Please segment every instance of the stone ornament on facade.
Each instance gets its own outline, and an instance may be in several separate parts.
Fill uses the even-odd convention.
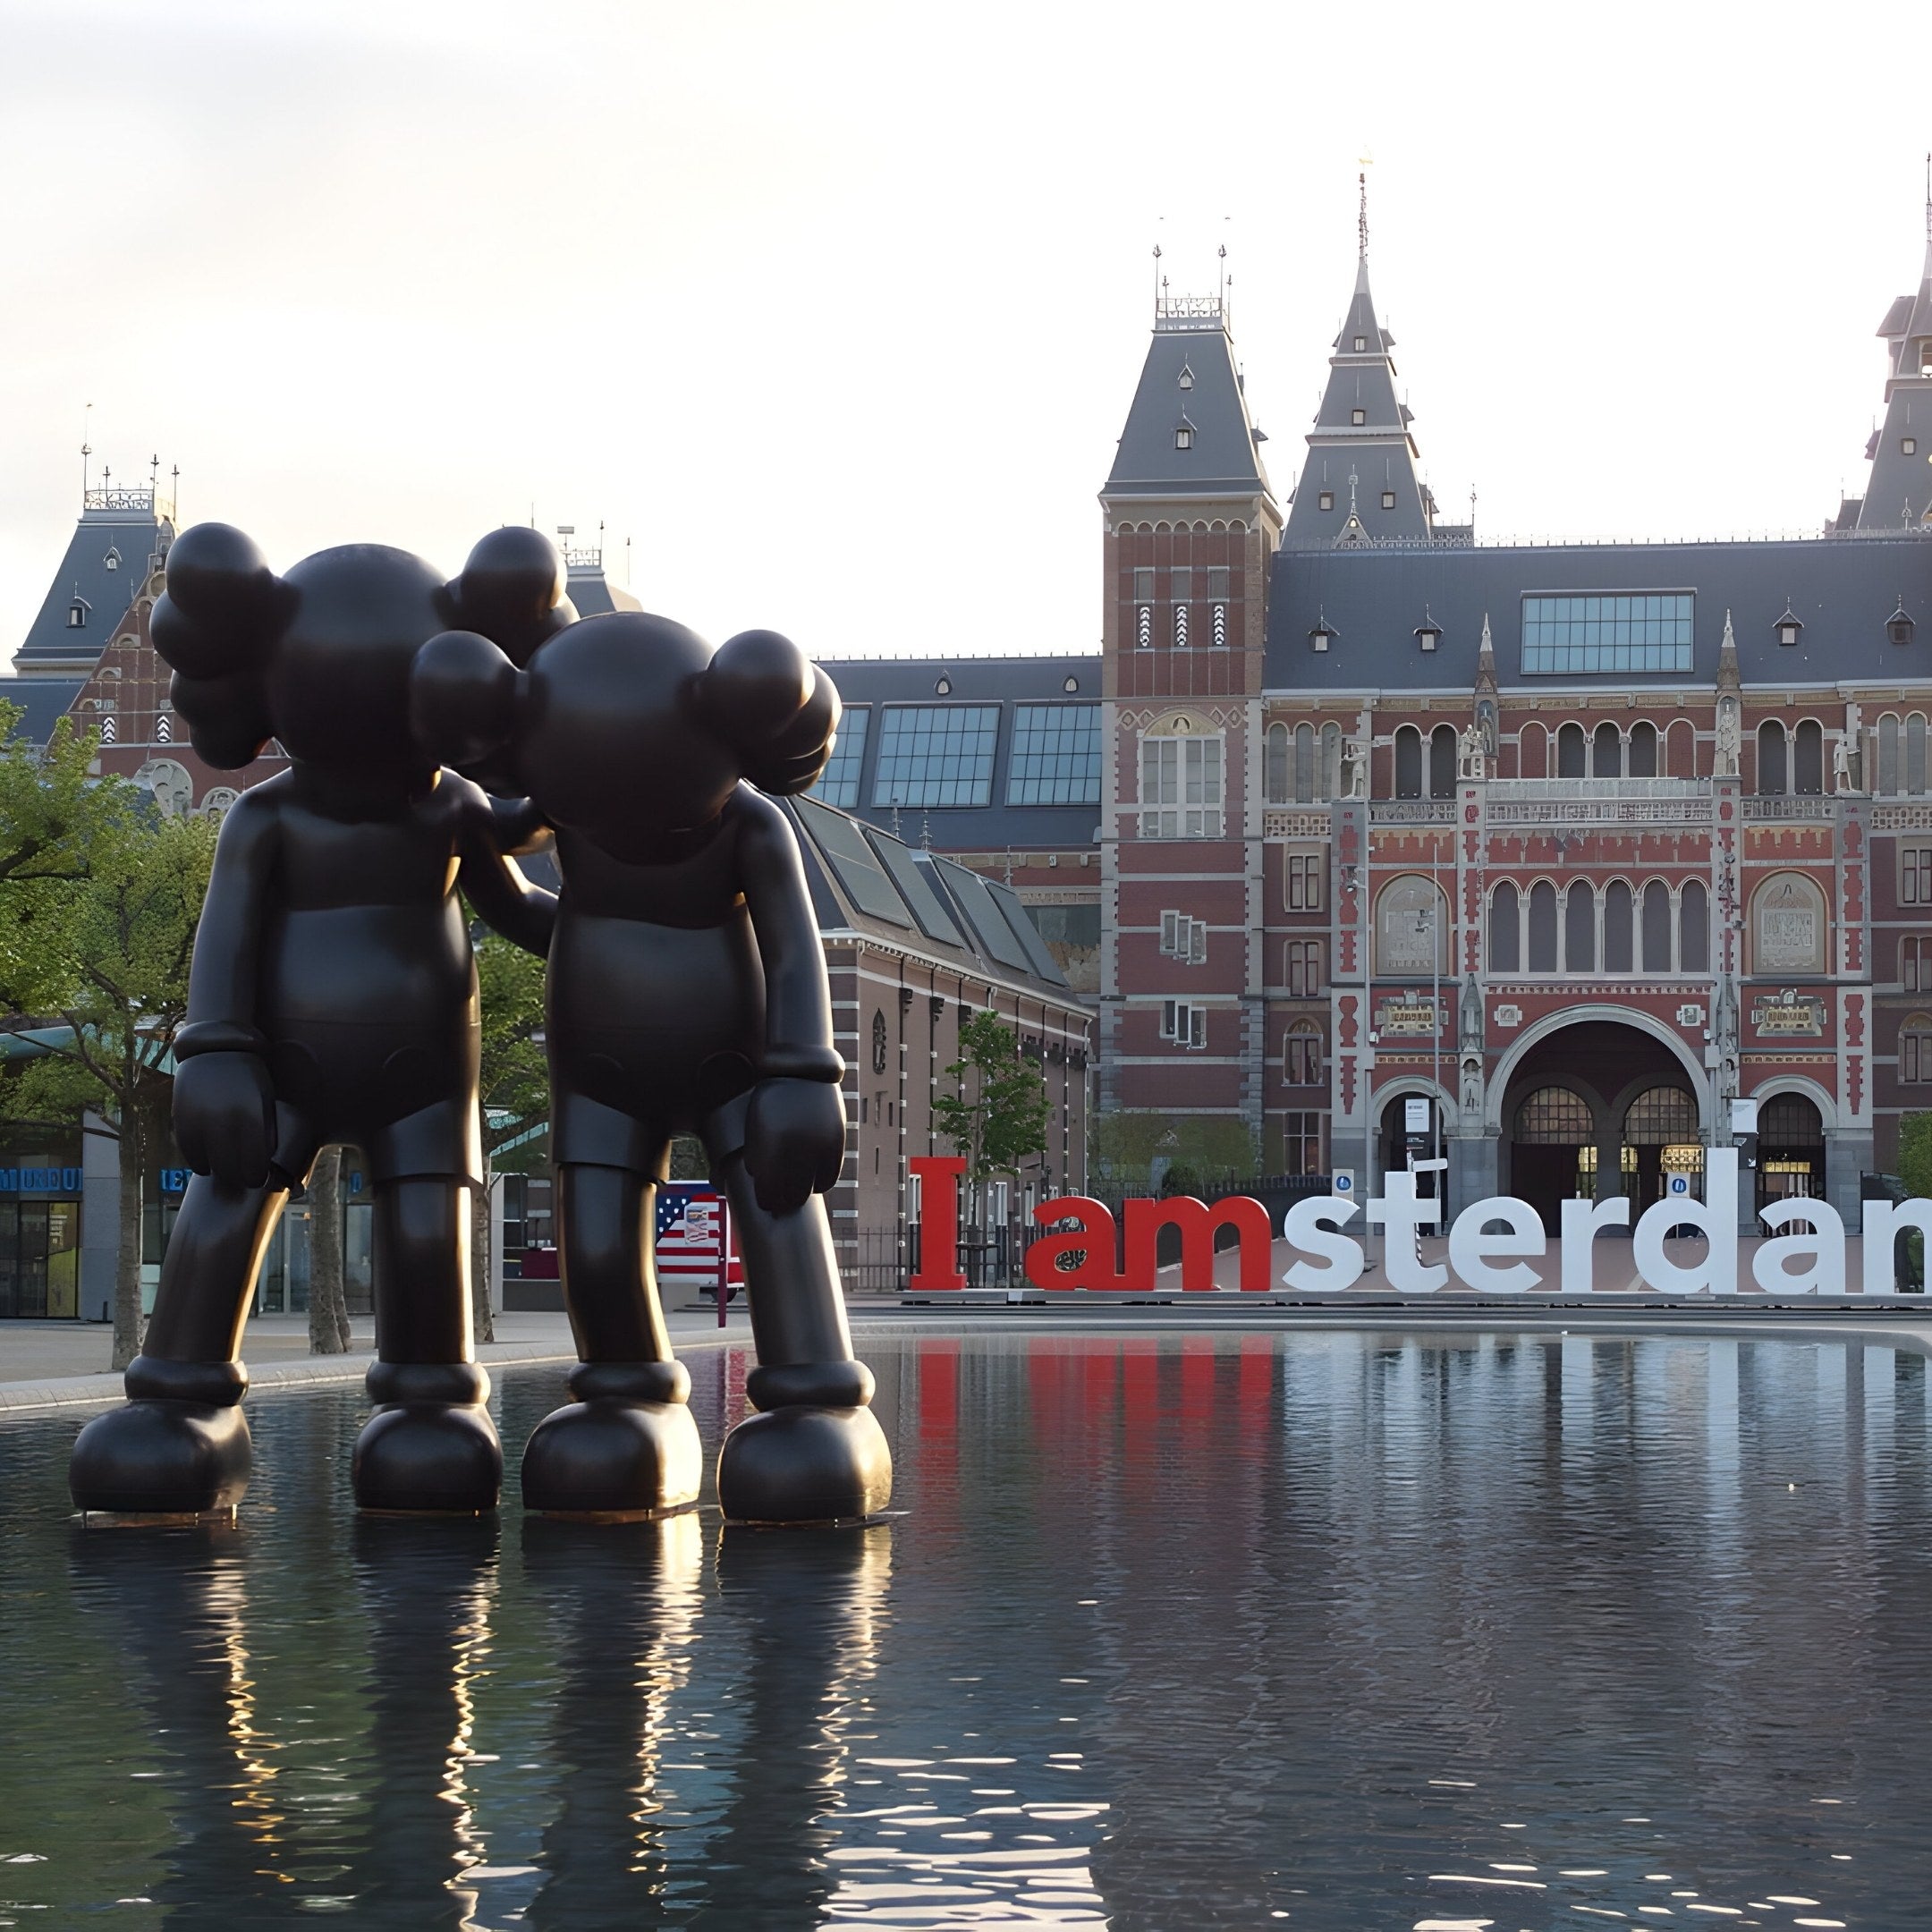
[[[1487,761],[1490,752],[1486,734],[1479,725],[1472,724],[1462,730],[1458,736],[1459,775],[1462,779],[1482,780],[1487,777]]]
[[[148,790],[154,797],[157,808],[165,818],[173,818],[187,816],[193,803],[193,782],[186,768],[176,760],[163,758],[147,760],[136,772],[133,782]]]
[[[1367,799],[1368,795],[1369,755],[1367,741],[1358,736],[1344,739],[1343,750],[1342,795],[1345,799]]]

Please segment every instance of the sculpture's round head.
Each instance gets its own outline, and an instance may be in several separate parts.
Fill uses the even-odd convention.
[[[774,795],[803,791],[818,777],[829,756],[840,709],[833,682],[792,642],[772,631],[742,632],[715,649],[686,627],[663,616],[622,611],[581,620],[546,640],[522,669],[482,635],[454,631],[425,645],[412,674],[411,710],[419,742],[443,760],[464,766],[497,756],[551,824],[580,832],[618,857],[639,854],[663,834],[702,826],[717,815],[741,778]]]
[[[562,569],[553,548],[535,531],[498,531],[477,547],[463,574],[450,583],[421,558],[380,545],[350,545],[316,553],[278,578],[250,538],[227,524],[205,523],[182,531],[167,556],[167,587],[151,614],[151,634],[157,651],[173,668],[172,702],[189,725],[194,748],[212,766],[231,769],[248,764],[275,738],[295,760],[377,769],[408,768],[426,761],[408,724],[409,671],[422,643],[456,621],[499,640],[504,649],[528,657],[544,637],[575,615],[562,596]]]

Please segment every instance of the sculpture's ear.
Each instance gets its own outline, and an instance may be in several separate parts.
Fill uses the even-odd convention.
[[[191,527],[174,540],[165,562],[166,589],[150,614],[150,635],[157,652],[174,669],[193,679],[216,679],[259,668],[287,626],[297,601],[293,589],[275,577],[252,540],[233,527],[211,521]]]
[[[791,640],[774,631],[743,631],[726,641],[695,682],[694,698],[703,720],[738,752],[745,777],[768,794],[784,795],[804,790],[816,779],[828,758],[840,712],[839,698],[830,679]]]
[[[188,723],[193,749],[209,765],[219,769],[240,769],[258,756],[275,733],[263,688],[253,668],[201,678],[176,669],[170,682],[170,701],[174,711]]]
[[[578,619],[565,594],[566,573],[563,558],[543,533],[522,526],[506,526],[486,536],[472,549],[461,573],[436,596],[439,611],[453,630],[473,631],[496,643],[518,668],[524,666],[543,640]]]
[[[460,767],[476,764],[502,749],[512,737],[525,675],[491,640],[471,631],[450,630],[429,640],[417,651],[411,666],[409,699],[411,733],[419,747],[439,763]]]

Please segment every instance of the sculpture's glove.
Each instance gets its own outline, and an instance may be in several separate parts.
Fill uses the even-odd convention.
[[[175,1136],[190,1168],[229,1185],[255,1189],[267,1182],[275,1140],[275,1099],[267,1068],[259,1055],[243,1050],[201,1053],[180,1062],[174,1081],[173,1115]]]
[[[753,1089],[747,1127],[744,1159],[760,1206],[769,1213],[789,1213],[801,1208],[812,1193],[827,1193],[837,1182],[844,1157],[846,1128],[843,1091],[837,1084],[823,1080],[781,1077],[764,1080]]]

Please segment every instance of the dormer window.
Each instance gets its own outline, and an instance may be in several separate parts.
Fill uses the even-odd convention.
[[[1364,335],[1356,335],[1352,341],[1352,352],[1356,353],[1362,353],[1367,352],[1367,341]]]
[[[122,558],[117,547],[111,547],[103,560],[105,569],[110,572],[117,572],[120,568]]]
[[[1902,597],[1899,604],[1887,622],[1887,636],[1894,645],[1911,645],[1915,629],[1913,621],[1904,608]]]
[[[1321,491],[1318,496],[1318,509],[1323,512],[1332,512],[1335,507],[1335,494],[1331,491]]]
[[[1184,364],[1178,376],[1178,386],[1183,390],[1190,390],[1193,387],[1195,378],[1190,366]]]
[[[85,628],[92,606],[83,598],[76,595],[71,602],[67,614],[67,628]]]
[[[1383,509],[1386,511],[1394,510],[1396,506],[1396,493],[1391,489],[1382,492],[1381,503]]]
[[[1361,408],[1356,408],[1351,411],[1351,422],[1352,426],[1366,426],[1366,411]]]
[[[1788,605],[1777,622],[1775,627],[1778,644],[1782,647],[1794,647],[1799,644],[1803,625]]]
[[[1326,624],[1325,616],[1318,615],[1317,623],[1309,633],[1312,648],[1317,652],[1325,653],[1329,649],[1331,642],[1337,634],[1334,629]]]
[[[1901,438],[1901,452],[1907,456],[1917,454],[1916,436],[1907,436]]]
[[[1436,625],[1426,611],[1424,623],[1417,628],[1414,633],[1421,651],[1433,653],[1438,647],[1442,633],[1440,626]]]
[[[1191,448],[1195,428],[1184,416],[1174,432],[1174,445],[1177,450],[1186,451]]]

